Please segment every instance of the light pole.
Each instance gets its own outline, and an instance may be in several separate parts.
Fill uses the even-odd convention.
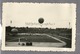
[[[70,21],[69,23],[69,29],[70,27]]]
[[[19,40],[18,43],[19,41],[18,45],[20,45],[20,38],[17,40]]]

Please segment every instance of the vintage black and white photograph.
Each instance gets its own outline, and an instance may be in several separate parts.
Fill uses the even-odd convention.
[[[40,51],[74,51],[75,49],[75,45],[76,29],[76,4],[70,3],[72,4],[64,3],[60,4],[58,3],[3,3],[3,8],[2,6],[3,14],[2,12],[3,23],[2,21],[3,27],[3,34],[2,47],[3,45],[2,49],[5,50],[25,50]]]

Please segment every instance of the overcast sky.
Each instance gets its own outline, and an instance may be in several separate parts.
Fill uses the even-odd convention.
[[[76,12],[75,8],[75,4],[63,4],[65,3],[61,4],[53,4],[55,3],[52,4],[48,3],[50,4],[46,3],[47,4],[41,3],[40,4],[38,3],[33,4],[35,3],[3,3],[3,18],[7,19],[6,20],[6,26],[11,26],[24,27],[28,26],[29,27],[40,27],[40,23],[39,25],[38,20],[40,17],[44,18],[44,22],[42,26],[42,27],[57,28],[67,28],[72,27],[72,23],[75,18],[75,10]],[[33,24],[35,25],[28,25],[24,23],[38,23],[38,25]],[[51,25],[43,25],[46,23],[51,23]],[[69,23],[70,21],[70,25],[69,27]],[[12,22],[12,23],[9,22],[13,21]]]

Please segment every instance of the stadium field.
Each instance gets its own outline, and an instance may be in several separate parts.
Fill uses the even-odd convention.
[[[48,36],[45,34],[46,35],[42,34],[38,35],[34,34],[36,35],[21,35],[9,36],[11,35],[7,36],[7,37],[6,41],[9,42],[18,42],[20,37],[20,41],[23,42],[29,41],[34,42],[55,42],[53,43],[57,42],[61,42],[57,40]]]
[[[48,34],[38,34],[40,33],[36,34],[32,34],[30,33],[28,34],[27,32],[27,35],[19,35],[11,36],[13,35],[8,35],[6,41],[6,46],[18,46],[19,40],[20,38],[20,43],[32,42],[34,44],[31,46],[39,46],[42,47],[40,46],[44,47],[42,46],[47,47],[61,47],[66,45],[66,43],[58,38],[55,37]]]

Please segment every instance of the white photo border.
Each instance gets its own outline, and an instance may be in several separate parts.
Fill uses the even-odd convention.
[[[69,51],[67,52],[75,51],[75,47],[76,43],[75,45],[76,39],[76,4],[74,3],[28,3],[31,4],[69,4],[73,5],[75,9],[74,10],[74,17],[72,21],[73,21],[72,30],[72,47],[70,48],[62,48],[48,47],[28,47],[30,46],[26,47],[6,47],[5,44],[5,24],[6,20],[5,20],[3,12],[4,10],[3,9],[3,5],[2,8],[2,50],[5,51]],[[8,3],[12,3],[13,2],[6,2],[2,4]],[[13,3],[18,3],[19,2],[15,2]],[[20,2],[23,3],[25,2]]]

